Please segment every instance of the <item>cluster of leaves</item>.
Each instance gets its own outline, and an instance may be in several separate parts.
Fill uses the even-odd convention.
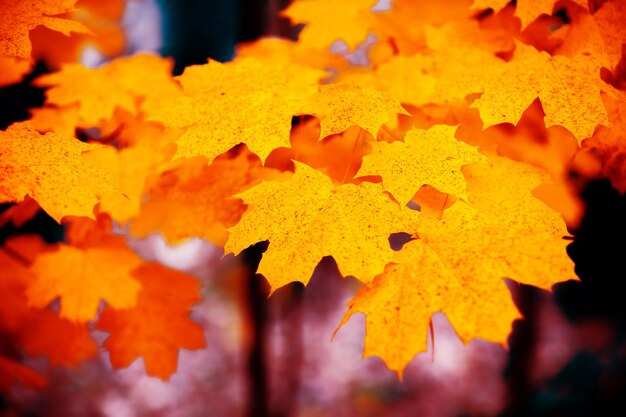
[[[7,240],[3,246],[0,296],[12,303],[0,305],[0,330],[29,355],[47,355],[52,364],[75,364],[97,353],[88,325],[110,333],[104,345],[114,367],[125,367],[141,355],[148,373],[165,378],[175,371],[178,348],[198,349],[205,345],[200,327],[187,317],[192,304],[199,300],[199,284],[193,277],[141,260],[111,228],[114,222],[136,238],[159,232],[172,244],[197,236],[236,254],[257,242],[270,241],[258,268],[274,290],[296,280],[306,284],[318,262],[332,256],[343,276],[352,275],[366,285],[350,303],[344,322],[357,312],[366,314],[365,356],[378,355],[399,375],[414,355],[425,350],[431,315],[442,310],[464,341],[477,337],[505,345],[513,320],[520,317],[503,278],[547,289],[557,282],[575,278],[573,264],[566,252],[567,237],[580,221],[579,178],[608,177],[621,192],[626,191],[623,138],[625,61],[621,45],[626,41],[624,2],[531,0],[512,2],[489,0],[393,1],[390,10],[378,10],[373,0],[297,0],[282,13],[304,26],[298,42],[269,38],[240,46],[233,62],[190,66],[179,76],[171,77],[171,60],[144,54],[115,59],[95,70],[70,62],[33,82],[47,89],[45,106],[0,133],[0,202],[17,204],[3,214],[3,222],[23,223],[41,208],[56,221],[67,226],[65,242],[47,246],[37,237],[21,235]],[[0,32],[0,85],[18,80],[36,59],[45,59],[54,70],[56,47],[33,35],[36,31],[77,32],[75,51],[97,32],[72,0],[42,0],[37,9],[16,0],[3,2],[1,17],[18,23]],[[0,358],[0,384],[15,378],[35,386],[43,383],[32,371],[4,356]],[[339,41],[349,51],[367,52],[367,64],[354,63],[348,54],[330,53]],[[102,19],[115,15],[89,1],[77,3]],[[398,251],[391,248],[398,236],[409,236]]]

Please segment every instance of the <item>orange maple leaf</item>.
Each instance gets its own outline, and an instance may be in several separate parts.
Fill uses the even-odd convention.
[[[34,307],[45,307],[57,297],[61,298],[60,316],[78,322],[83,322],[95,319],[100,301],[102,299],[115,308],[127,308],[135,305],[140,285],[132,275],[132,271],[141,265],[142,261],[126,244],[122,237],[105,234],[110,228],[110,221],[104,216],[100,216],[97,223],[87,218],[71,218],[68,235],[71,244],[55,244],[51,250],[37,256],[30,268],[35,277],[34,281],[30,284],[27,293],[29,304]]]
[[[88,29],[87,33],[72,32],[69,36],[51,30],[44,26],[37,26],[30,34],[32,45],[32,55],[35,60],[43,60],[50,69],[58,69],[63,63],[80,62],[81,54],[89,47],[97,49],[99,53],[109,58],[122,54],[126,45],[126,40],[121,20],[125,12],[126,0],[77,0],[75,9],[61,16],[81,23]]]
[[[146,264],[133,272],[133,276],[141,283],[142,288],[138,297],[136,306],[126,309],[118,309],[107,306],[98,320],[97,328],[111,333],[103,345],[109,352],[114,369],[129,366],[137,357],[142,357],[148,374],[167,380],[177,369],[178,352],[179,348],[200,349],[206,346],[202,327],[189,318],[190,306],[200,301],[200,283],[194,278],[183,273],[169,269],[157,264]]]
[[[37,26],[42,25],[52,30],[68,35],[72,32],[87,33],[88,29],[80,23],[58,16],[72,11],[77,0],[44,0],[31,3],[18,0],[1,0],[0,5],[0,21],[4,22],[0,29],[0,86],[18,81],[31,67],[31,42],[29,38],[29,32]]]
[[[47,384],[47,379],[35,371],[21,364],[3,356],[0,356],[0,391],[7,391],[12,387],[14,382],[18,382],[28,387],[36,389],[43,389]]]
[[[260,159],[249,151],[244,144],[230,152],[219,156],[209,165],[205,157],[197,157],[189,160],[179,159],[178,166],[164,173],[148,189],[141,205],[140,214],[131,222],[131,231],[135,236],[142,237],[159,230],[169,242],[176,243],[184,239],[192,237],[206,238],[216,245],[223,245],[227,238],[226,228],[234,226],[245,210],[245,206],[241,200],[232,196],[247,189],[262,180],[263,171]]]
[[[112,184],[106,173],[89,163],[81,157],[82,153],[96,147],[81,142],[75,138],[55,133],[39,134],[29,122],[12,124],[6,131],[0,131],[0,202],[21,202],[28,194],[54,219],[59,222],[65,215],[77,215],[92,216],[93,208],[99,201],[98,196],[119,192]]]
[[[49,310],[33,308],[29,307],[26,293],[35,278],[29,268],[37,257],[49,250],[39,237],[23,235],[8,240],[0,250],[0,261],[3,267],[0,273],[0,297],[4,300],[0,308],[0,333],[11,335],[15,344],[32,356],[45,355],[52,364],[62,364],[75,366],[86,359],[93,357],[97,354],[97,344],[91,339],[86,323],[74,323]]]

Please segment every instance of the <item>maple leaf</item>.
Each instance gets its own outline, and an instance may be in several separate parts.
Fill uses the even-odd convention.
[[[304,46],[300,43],[285,39],[280,38],[264,37],[251,42],[236,44],[236,56],[261,59],[273,62],[280,62],[284,64],[294,63],[299,65],[308,66],[322,70],[329,68],[341,68],[346,66],[346,61],[344,57],[327,52],[329,51]]]
[[[524,0],[516,3],[516,16],[520,18],[524,27],[525,27],[543,14],[551,15],[555,11],[553,7],[557,4],[557,0]],[[480,9],[490,9],[499,10],[507,6],[510,2],[506,0],[474,0],[473,7]],[[586,9],[588,8],[588,0],[572,0],[572,2]]]
[[[186,238],[195,237],[205,238],[217,245],[223,245],[227,238],[226,228],[235,225],[245,210],[245,206],[241,200],[231,196],[260,182],[263,173],[260,159],[248,151],[244,144],[237,150],[218,156],[209,166],[205,157],[198,157],[188,160],[179,160],[179,166],[164,173],[147,191],[138,217],[131,222],[132,235],[142,237],[159,230],[169,242],[176,243]]]
[[[95,319],[101,298],[115,308],[125,308],[134,306],[141,285],[132,277],[132,271],[141,265],[142,261],[126,244],[123,238],[107,235],[102,231],[110,229],[110,221],[101,215],[97,222],[84,218],[71,219],[68,235],[71,244],[54,244],[53,249],[39,255],[29,268],[36,278],[29,286],[27,293],[29,304],[34,307],[45,307],[57,297],[61,298],[60,316],[77,322],[83,322]]]
[[[470,128],[460,129],[457,133],[460,140],[467,141],[471,136],[478,139],[479,148],[495,151],[502,156],[538,167],[551,174],[552,182],[543,184],[534,190],[534,195],[561,214],[570,229],[576,229],[584,212],[584,206],[577,193],[573,188],[569,179],[572,161],[579,149],[577,141],[571,133],[561,126],[553,126],[546,129],[544,121],[544,115],[540,101],[536,100],[524,113],[517,125],[503,124],[492,126],[482,131],[482,122],[478,122],[474,129]],[[464,123],[471,124],[477,121],[468,122],[469,118],[465,118]]]
[[[252,152],[265,159],[273,149],[288,145],[291,117],[295,112],[292,101],[316,92],[318,79],[325,77],[325,72],[299,65],[249,58],[239,58],[232,62],[224,64],[214,61],[201,65],[188,66],[178,79],[184,91],[177,98],[153,97],[146,100],[143,107],[150,119],[161,122],[167,127],[186,128],[186,132],[177,140],[178,150],[176,156],[188,158],[203,155],[210,161],[239,143],[245,143]]]
[[[598,166],[585,167],[593,172],[588,176],[600,175],[609,179],[614,187],[621,193],[626,192],[626,142],[625,138],[626,126],[626,98],[623,94],[616,98],[604,97],[612,127],[612,128],[601,126],[595,131],[593,136],[587,140],[583,141],[581,151],[578,156],[579,162],[583,155],[580,154],[589,154],[598,162]]]
[[[37,26],[42,25],[54,31],[60,32],[68,36],[70,32],[87,33],[88,29],[80,23],[58,16],[73,10],[77,0],[44,0],[32,3],[16,0],[3,0],[0,4],[0,21],[5,23],[0,27],[0,86],[18,81],[31,68],[31,42],[29,38],[29,32]]]
[[[421,216],[417,230],[418,239],[406,244],[391,264],[352,300],[342,324],[357,312],[365,313],[367,330],[364,356],[376,355],[382,357],[390,369],[402,374],[402,370],[415,354],[426,350],[427,338],[426,334],[432,314],[439,311],[444,311],[463,342],[478,337],[505,345],[513,320],[521,316],[511,299],[503,279],[510,278],[516,281],[548,289],[557,282],[573,277],[573,263],[564,251],[568,241],[561,238],[568,233],[559,215],[532,196],[531,192],[546,176],[536,169],[497,157],[488,164],[470,164],[463,170],[467,178],[470,205],[460,201],[445,210],[441,216]]]
[[[599,93],[613,90],[603,82],[598,75],[598,70],[594,63],[583,57],[566,58],[559,56],[551,57],[518,43],[514,60],[501,66],[501,70],[489,76],[502,78],[486,80],[482,96],[472,105],[480,110],[482,120],[488,126],[505,122],[517,123],[523,112],[535,98],[539,98],[544,108],[546,126],[560,125],[571,131],[579,141],[591,135],[597,125],[608,125],[608,118]],[[506,79],[515,75],[519,83],[505,83]]]
[[[390,143],[378,142],[372,144],[372,153],[364,157],[363,163],[358,175],[381,175],[383,183],[383,188],[391,193],[400,203],[405,204],[410,201],[421,186],[427,184],[433,186],[443,192],[450,193],[462,198],[466,198],[465,188],[466,184],[460,169],[461,165],[481,161],[485,159],[476,149],[455,139],[454,134],[455,128],[448,126],[435,126],[427,130],[412,130],[407,133],[403,142],[396,142]]]
[[[116,189],[111,183],[105,172],[88,163],[81,157],[82,153],[96,147],[81,142],[74,138],[55,133],[39,134],[28,122],[12,124],[6,131],[0,131],[0,202],[20,202],[28,195],[37,201],[48,214],[58,222],[66,215],[75,215],[92,216],[93,209],[100,195],[116,193]]]
[[[54,312],[43,309],[29,308],[26,292],[36,278],[29,268],[37,257],[49,250],[39,236],[22,236],[10,238],[0,250],[0,260],[3,266],[0,276],[0,296],[4,301],[0,307],[0,331],[4,334],[12,336],[15,344],[32,356],[45,355],[49,360],[51,364],[62,364],[74,366],[87,359],[93,357],[97,354],[97,344],[91,339],[86,323],[75,323],[60,317]]]
[[[30,60],[0,55],[0,87],[19,82],[23,77],[31,68],[32,64]]]
[[[341,40],[352,50],[365,39],[372,24],[372,16],[371,9],[377,4],[377,0],[345,0],[339,3],[332,0],[296,0],[288,8],[280,13],[290,18],[293,23],[306,23],[305,27],[300,34],[299,43],[306,47],[325,49],[336,41]]]
[[[394,49],[401,55],[410,55],[418,51],[426,45],[425,32],[429,26],[440,26],[449,22],[469,21],[471,0],[445,0],[436,2],[425,0],[394,0],[389,12],[374,14],[375,24],[373,29],[378,37],[392,39]]]
[[[190,306],[200,301],[200,284],[196,279],[183,273],[169,269],[157,264],[145,264],[133,272],[133,276],[140,282],[142,287],[135,306],[127,309],[118,309],[107,306],[98,320],[97,328],[111,333],[103,345],[109,352],[114,369],[128,366],[138,357],[143,357],[147,373],[165,380],[176,371],[179,348],[198,349],[205,347],[205,342],[202,327],[189,319]]]
[[[175,154],[175,147],[172,143],[171,147],[158,150],[145,146],[137,146],[120,150],[110,147],[102,147],[85,152],[82,156],[86,161],[108,173],[114,185],[119,192],[112,192],[100,197],[100,211],[108,213],[116,220],[123,223],[139,214],[140,207],[146,181],[153,176],[157,176],[161,170],[165,169],[165,164]]]
[[[516,16],[520,18],[524,27],[526,26],[536,19],[542,14],[546,14],[550,15],[553,13],[557,0],[527,0],[525,1],[520,1],[516,6]],[[573,0],[571,1],[586,9],[588,8],[588,0]]]
[[[388,95],[379,91],[364,89],[354,85],[331,84],[319,86],[318,92],[304,99],[296,108],[296,113],[302,113],[314,115],[320,119],[321,127],[320,137],[324,138],[332,134],[337,134],[343,132],[351,126],[356,125],[364,129],[373,135],[377,134],[379,128],[395,114],[406,114],[400,103]]]
[[[8,391],[13,385],[14,381],[35,389],[43,389],[47,384],[47,379],[35,371],[19,363],[0,355],[0,391]]]
[[[404,210],[383,192],[380,184],[362,183],[358,185],[346,184],[335,187],[327,176],[301,163],[296,163],[296,171],[289,181],[266,181],[239,195],[249,207],[238,224],[229,229],[229,238],[225,246],[225,253],[231,252],[238,253],[249,246],[261,241],[270,240],[270,245],[259,265],[258,272],[264,275],[273,290],[292,282],[297,281],[307,284],[316,265],[326,256],[333,256],[342,274],[354,276],[358,279],[367,282],[382,270],[393,254],[388,241],[390,234],[411,229],[416,217],[415,213]]]
[[[95,69],[87,68],[80,64],[65,64],[60,71],[42,76],[36,79],[34,84],[43,87],[51,87],[46,90],[47,105],[70,106],[79,103],[78,114],[82,126],[96,126],[100,121],[110,119],[117,108],[136,114],[140,111],[142,101],[155,96],[164,99],[178,95],[180,90],[171,76],[172,60],[148,54],[137,54],[130,57],[125,57],[116,59],[107,64]]]
[[[372,136],[359,127],[354,125],[341,134],[331,135],[319,140],[321,128],[317,118],[304,121],[292,130],[290,139],[291,148],[286,157],[306,164],[326,174],[337,185],[352,181],[361,166],[363,156],[371,152]],[[268,160],[266,165],[272,162]]]
[[[51,29],[67,35],[71,32],[86,32],[87,30],[82,24],[66,19],[54,16],[72,11],[77,0],[44,0],[29,4],[19,0],[3,0],[0,10],[0,22],[11,22],[10,26],[5,23],[0,30],[0,54],[23,58],[30,58],[31,44],[28,36],[30,30],[39,25],[43,25]]]
[[[3,266],[0,269],[0,296],[3,301],[0,305],[0,329],[4,332],[13,333],[20,329],[22,323],[28,313],[27,299],[25,294],[25,290],[28,284],[32,280],[32,276],[24,265],[20,264],[12,255],[11,249],[3,246],[0,251],[0,264]]]
[[[31,309],[28,316],[22,323],[23,328],[18,337],[20,346],[31,356],[46,356],[52,365],[65,365],[76,366],[88,359],[95,357],[98,352],[98,346],[90,336],[88,326],[84,323],[77,323],[61,317],[51,311],[40,309]]]
[[[57,70],[63,63],[80,62],[81,56],[87,48],[93,48],[106,57],[111,58],[123,54],[126,44],[126,40],[121,21],[125,13],[126,0],[78,0],[73,10],[60,16],[83,24],[88,31],[81,33],[74,32],[67,36],[40,25],[30,32],[30,37],[32,44],[32,56],[35,61],[43,60],[48,68]]]
[[[21,227],[35,216],[41,208],[36,201],[28,196],[26,196],[23,201],[16,205],[10,207],[0,214],[0,227],[4,227],[6,224],[10,223],[17,228]]]
[[[597,64],[583,56],[566,57],[550,55],[518,42],[513,59],[507,62],[496,57],[489,52],[461,47],[404,57],[400,56],[380,65],[373,76],[367,78],[355,77],[354,82],[365,82],[369,85],[389,92],[400,101],[419,106],[431,103],[446,104],[457,103],[474,94],[481,93],[480,97],[472,103],[472,107],[477,108],[486,127],[502,123],[517,123],[528,106],[538,97],[541,101],[545,114],[546,126],[560,125],[566,128],[576,136],[579,141],[591,135],[597,125],[608,125],[608,118],[601,99],[601,91],[613,93],[614,89],[601,80]]]

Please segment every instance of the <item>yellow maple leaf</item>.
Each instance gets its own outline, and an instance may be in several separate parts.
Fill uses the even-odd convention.
[[[391,143],[377,142],[372,144],[372,153],[364,157],[362,166],[358,175],[381,175],[383,183],[383,188],[388,191],[402,204],[408,203],[422,185],[428,184],[443,192],[466,198],[466,184],[460,169],[461,165],[481,161],[485,159],[476,149],[455,139],[454,135],[455,127],[445,126],[435,126],[427,130],[412,130],[407,133],[403,142],[395,142]]]
[[[372,14],[371,9],[377,4],[377,0],[346,0],[339,2],[332,0],[297,0],[281,13],[291,19],[293,23],[307,23],[300,35],[298,42],[305,46],[321,49],[327,49],[334,41],[342,40],[350,49],[354,49],[358,44],[364,41],[372,24]]]
[[[113,194],[119,191],[113,186],[105,172],[90,164],[81,157],[82,153],[96,148],[97,146],[85,144],[74,138],[54,133],[40,134],[27,122],[12,124],[6,131],[0,131],[0,202],[20,202],[27,195],[35,199],[44,210],[58,222],[66,215],[79,215],[93,217],[93,206],[99,202],[98,197],[105,194]]]
[[[291,282],[297,281],[307,284],[316,265],[326,256],[333,256],[342,274],[352,275],[366,283],[381,270],[393,255],[388,240],[390,234],[413,229],[417,216],[415,212],[404,210],[383,192],[380,184],[362,183],[358,185],[346,184],[335,187],[330,179],[321,173],[300,163],[296,163],[296,172],[289,181],[266,181],[239,195],[249,207],[239,223],[229,230],[230,235],[224,251],[237,253],[251,245],[261,241],[269,240],[270,244],[260,263],[258,271],[265,276],[274,290]]]
[[[561,238],[568,233],[559,215],[532,196],[530,191],[545,177],[536,169],[497,157],[489,164],[472,164],[468,177],[471,206],[459,201],[443,212],[442,216],[421,216],[417,230],[420,238],[406,244],[390,265],[353,299],[342,323],[346,322],[353,313],[360,312],[365,313],[367,330],[364,356],[376,355],[382,357],[390,369],[400,373],[415,354],[426,350],[427,331],[432,314],[440,311],[444,312],[463,341],[478,337],[505,345],[513,320],[520,317],[504,282],[504,278],[548,289],[555,283],[574,277],[573,263],[564,249],[569,242]]]
[[[119,192],[112,192],[101,196],[100,211],[108,213],[116,220],[123,223],[139,214],[141,203],[141,198],[144,193],[144,187],[148,178],[158,175],[161,170],[165,169],[165,163],[175,154],[175,145],[169,149],[164,149],[160,152],[144,145],[117,150],[112,147],[102,147],[86,152],[82,156],[86,161],[108,173],[111,180]]]
[[[186,128],[186,132],[178,139],[178,157],[204,156],[210,161],[239,143],[246,143],[250,150],[264,159],[275,148],[289,145],[289,131],[291,127],[291,117],[295,112],[293,102],[316,91],[318,81],[326,75],[324,71],[289,63],[274,62],[253,58],[241,58],[226,64],[213,61],[206,64],[187,67],[182,75],[177,78],[183,89],[183,94],[174,99],[155,97],[147,99],[143,107],[150,119],[162,122],[166,127]]]
[[[368,86],[391,92],[394,97],[405,103],[419,106],[431,103],[442,104],[452,104],[460,102],[474,94],[482,94],[471,106],[479,109],[485,127],[501,123],[517,123],[526,109],[536,98],[540,99],[544,109],[546,126],[561,125],[573,133],[580,141],[592,134],[597,125],[608,125],[608,119],[601,97],[601,92],[614,92],[613,88],[602,81],[597,63],[582,56],[567,57],[563,56],[552,56],[518,42],[513,59],[507,62],[486,51],[462,46],[416,54],[409,57],[397,57],[379,66],[374,75],[355,77],[352,82],[366,82]]]
[[[42,76],[35,80],[36,85],[50,88],[46,90],[47,103],[64,107],[79,103],[78,115],[82,126],[95,126],[101,121],[110,119],[118,108],[136,115],[140,110],[141,103],[149,97],[158,97],[164,100],[180,94],[179,88],[171,76],[172,60],[149,54],[137,54],[130,57],[118,58],[99,68],[91,69],[79,64],[65,64],[60,71]]]
[[[356,125],[376,136],[379,128],[393,116],[397,114],[406,114],[400,103],[387,94],[375,90],[365,89],[355,85],[343,84],[331,84],[320,86],[317,92],[304,99],[295,108],[296,112],[315,115],[320,119],[321,127],[320,137],[324,138],[332,134],[337,134],[343,132],[351,126]]]

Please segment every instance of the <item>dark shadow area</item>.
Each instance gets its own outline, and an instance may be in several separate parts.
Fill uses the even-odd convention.
[[[42,63],[37,63],[29,74],[27,74],[21,82],[3,87],[0,87],[0,130],[6,130],[12,123],[27,120],[31,117],[29,109],[43,106],[45,99],[45,89],[31,85],[32,81],[39,76],[49,72],[47,67]]]
[[[0,244],[4,244],[5,240],[13,236],[28,234],[36,234],[41,236],[43,240],[49,243],[53,243],[63,241],[64,237],[64,227],[51,218],[45,211],[39,210],[34,217],[19,227],[10,222],[0,226]],[[15,205],[11,204],[0,204],[0,216],[7,210]]]
[[[278,15],[279,11],[288,5],[289,0],[189,0],[184,2],[173,0],[158,0],[163,13],[163,34],[164,44],[160,52],[165,56],[172,56],[175,60],[174,74],[180,74],[186,66],[206,63],[208,58],[223,62],[233,59],[236,44],[255,40],[262,36],[278,36],[294,38],[296,34],[289,24],[289,20]]]
[[[624,298],[626,287],[626,197],[619,194],[607,180],[597,180],[589,183],[581,195],[586,205],[586,213],[572,243],[567,248],[568,254],[575,263],[575,271],[581,281],[571,280],[554,286],[552,294],[532,287],[520,286],[513,290],[515,301],[525,318],[515,322],[510,339],[510,358],[506,376],[509,389],[509,404],[501,416],[547,416],[626,416],[626,305]],[[539,335],[540,313],[551,305],[557,308],[571,327],[568,331],[576,336],[569,339],[571,356],[560,370],[550,377],[542,380],[533,379],[530,371],[538,366],[537,358],[542,347]],[[560,331],[556,326],[548,322],[543,332]]]

